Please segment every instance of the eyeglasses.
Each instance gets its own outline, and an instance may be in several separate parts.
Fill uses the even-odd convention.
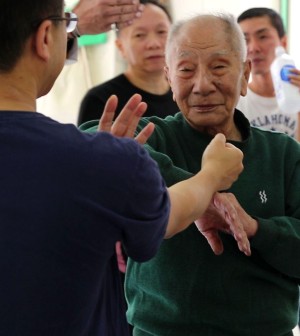
[[[55,21],[61,21],[65,20],[66,22],[66,29],[67,33],[70,33],[75,30],[76,26],[77,26],[78,18],[76,14],[72,12],[65,12],[65,17],[55,16],[50,16],[45,19],[47,19]]]
[[[76,14],[72,12],[64,12],[65,16],[64,17],[58,16],[49,16],[45,18],[42,20],[41,21],[47,20],[56,21],[66,21],[66,29],[67,33],[70,33],[75,30],[76,26],[77,26],[78,18]]]

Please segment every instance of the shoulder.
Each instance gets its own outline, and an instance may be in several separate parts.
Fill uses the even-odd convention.
[[[150,121],[159,127],[163,127],[168,128],[178,125],[177,126],[181,125],[185,123],[185,119],[180,111],[174,115],[169,115],[164,118],[163,118],[157,116],[153,116],[149,117],[141,118],[140,124],[148,124]]]
[[[139,130],[143,128],[148,124],[151,122],[155,125],[155,128],[154,133],[159,131],[162,130],[166,131],[171,130],[175,131],[179,128],[183,126],[185,124],[185,120],[181,112],[179,112],[174,115],[169,115],[163,118],[156,116],[147,117],[141,118],[140,122],[139,123]]]
[[[275,97],[265,97],[257,94],[248,88],[246,96],[241,96],[239,100],[237,105],[237,109],[241,110],[244,114],[252,118],[252,116],[258,116],[266,113],[270,115],[278,112],[278,105]]]
[[[171,143],[179,138],[185,132],[186,124],[187,124],[181,112],[179,112],[173,116],[172,115],[162,118],[155,116],[143,118],[141,119],[138,127],[139,131],[144,128],[147,124],[151,122],[155,125],[155,129],[153,133],[148,141],[148,144],[156,146],[156,145],[164,143]]]
[[[278,154],[286,152],[294,153],[293,156],[298,156],[300,159],[300,143],[296,140],[287,134],[281,132],[264,129],[259,127],[251,126],[252,138],[257,143],[262,147],[266,146],[272,151],[278,153]]]
[[[110,156],[116,155],[121,156],[126,156],[139,153],[142,147],[135,141],[129,138],[120,138],[113,136],[107,132],[98,132],[96,126],[92,121],[94,128],[93,132],[90,131],[84,132],[79,129],[74,125],[70,124],[62,124],[47,118],[51,122],[46,122],[44,129],[47,133],[47,138],[54,144],[55,142],[59,144],[61,148],[77,153],[77,157],[85,157],[90,156],[92,157],[97,154],[110,154]]]
[[[148,174],[155,174],[156,169],[154,164],[147,151],[134,140],[129,138],[121,138],[115,137],[106,132],[98,132],[90,133],[82,132],[71,125],[66,126],[61,126],[60,130],[56,133],[56,155],[62,157],[64,162],[67,162],[69,166],[79,171],[88,171],[90,176],[99,176],[106,173],[108,177],[122,176],[128,180],[131,178],[136,181],[140,175],[136,172],[142,171]]]

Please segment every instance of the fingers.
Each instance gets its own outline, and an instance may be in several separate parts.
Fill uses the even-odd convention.
[[[138,17],[140,16],[144,8],[144,5],[140,5],[136,4],[134,5],[132,4],[128,5],[122,4],[118,4],[120,5],[111,5],[110,8],[109,13],[108,11],[109,16],[117,18],[120,16],[124,16],[125,17],[126,15],[132,17],[130,18]]]
[[[111,129],[111,133],[116,136],[122,137],[126,136],[127,137],[133,137],[135,133],[137,125],[141,117],[145,112],[147,108],[147,104],[141,101],[142,97],[138,94],[134,94],[129,100],[119,115],[116,119]]]
[[[203,154],[202,162],[208,159],[215,161],[216,164],[221,165],[226,172],[234,172],[237,170],[241,171],[240,166],[242,163],[243,155],[242,151],[230,143],[226,143],[226,139],[224,135],[219,133],[212,140],[208,145]]]
[[[132,5],[139,5],[139,0],[114,0],[110,2],[112,3],[112,4],[117,6]]]
[[[214,194],[213,201],[214,206],[215,206],[219,213],[223,215],[223,217],[227,216],[228,220],[235,220],[237,216],[237,212],[233,204],[229,198],[228,195],[230,194],[226,193],[218,193],[218,192]]]
[[[245,222],[245,217],[238,210],[238,206],[242,209],[236,200],[233,194],[221,193],[216,193],[210,205],[201,218],[195,221],[195,223],[198,229],[207,240],[216,255],[223,253],[223,244],[218,233],[220,232],[224,232],[233,236],[237,243],[239,250],[249,257],[251,254],[251,250],[247,232],[244,226],[248,225],[246,220]]]
[[[142,145],[145,144],[152,134],[155,128],[155,125],[153,123],[149,123],[135,138],[135,139],[138,143]]]
[[[133,138],[135,134],[138,124],[142,115],[143,115],[147,108],[147,104],[143,102],[141,102],[130,112],[132,112],[131,116],[127,119],[120,115],[120,119],[118,120],[119,116],[113,125],[112,128],[112,134],[117,135],[115,136],[128,137]]]
[[[238,245],[240,251],[244,253],[245,255],[250,256],[251,254],[250,242],[249,241],[246,233],[241,224],[240,219],[236,218],[237,219],[225,221],[229,224],[230,231],[231,233],[234,237]]]
[[[300,70],[296,69],[297,68],[293,68],[289,70],[289,74],[288,78],[289,76],[290,83],[291,83],[299,88],[300,88]]]
[[[242,222],[238,215],[237,206],[241,208],[234,196],[235,195],[229,194],[221,193],[216,193],[214,197],[213,203],[228,225],[228,227],[225,231],[233,235],[236,241],[241,252],[246,253],[244,254],[250,257],[251,253],[250,243],[246,232]]]
[[[111,96],[110,96],[105,105],[103,113],[99,121],[98,127],[98,131],[103,131],[110,132],[116,109],[117,108],[118,100],[117,96],[113,95]]]
[[[230,143],[226,142],[225,145],[226,148],[236,149],[237,147]]]
[[[126,26],[131,23],[136,18],[140,17],[144,8],[144,5],[140,5],[137,1],[121,0],[116,4],[112,4],[107,11],[107,17],[109,17],[109,20],[111,24],[115,23],[118,27],[119,28]]]
[[[137,128],[139,122],[141,118],[145,112],[147,108],[147,104],[141,101],[142,97],[138,94],[134,94],[129,100],[118,116],[113,122],[118,102],[117,96],[113,95],[109,98],[106,104],[101,118],[98,127],[98,131],[104,131],[109,132],[113,135],[119,137],[127,137],[134,138]],[[136,141],[142,145],[145,144],[153,132],[155,127],[153,123],[149,123],[135,138]]]
[[[201,232],[202,234],[206,239],[208,243],[213,251],[215,255],[220,255],[223,253],[224,249],[222,241],[218,234],[218,231],[216,230],[208,230],[210,231],[202,232]]]

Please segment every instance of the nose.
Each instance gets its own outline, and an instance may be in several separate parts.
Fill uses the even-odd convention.
[[[164,44],[161,37],[154,33],[150,34],[149,35],[147,41],[147,48],[152,49],[156,49],[160,48],[165,45]]]
[[[247,50],[248,54],[258,52],[260,50],[260,46],[258,40],[254,38],[252,38],[247,41]]]
[[[199,94],[203,96],[207,96],[212,93],[216,91],[216,88],[214,76],[207,70],[199,69],[195,75],[194,78],[193,89],[193,93],[195,94]]]

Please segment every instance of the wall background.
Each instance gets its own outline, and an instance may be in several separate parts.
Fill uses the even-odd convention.
[[[243,11],[251,7],[270,7],[278,11],[280,7],[280,0],[226,0],[228,1],[220,0],[184,0],[186,1],[178,0],[171,0],[173,11],[174,16],[173,16],[175,20],[191,14],[196,13],[195,12],[224,10],[232,13],[237,16]]]
[[[72,123],[76,124],[79,106],[82,99],[87,90],[92,87],[111,78],[122,71],[124,65],[114,45],[115,36],[113,31],[107,34],[107,42],[104,44],[80,47],[78,61],[76,64],[65,66],[50,93],[46,96],[38,99],[37,105],[38,111],[44,113],[52,118],[64,123]],[[280,12],[281,4],[285,2],[288,6],[288,21],[289,51],[294,58],[299,68],[300,66],[300,53],[299,38],[296,33],[300,31],[299,12],[300,14],[300,0],[294,0],[212,0],[162,0],[169,4],[174,21],[198,12],[225,10],[237,16],[243,11],[251,7],[270,7]],[[67,7],[72,7],[76,1],[72,0],[66,0]]]
[[[300,42],[299,38],[300,26],[299,16],[300,12],[300,1],[298,0],[287,0],[288,4],[289,10],[288,9],[289,17],[288,33],[289,39],[289,50],[291,54],[294,58],[297,66],[299,69],[300,65]]]

